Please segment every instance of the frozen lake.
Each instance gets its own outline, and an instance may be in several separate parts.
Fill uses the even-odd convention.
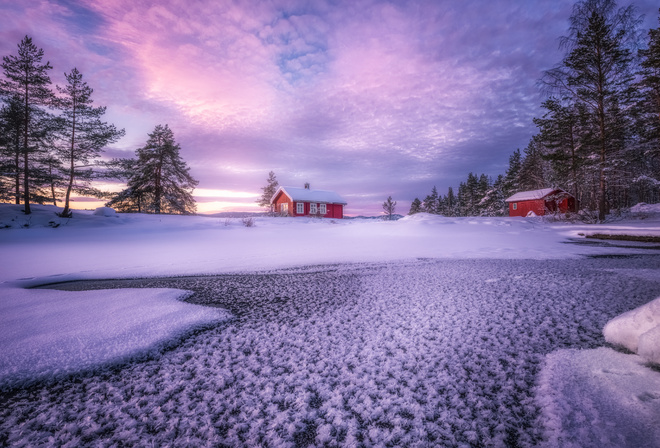
[[[421,260],[414,262],[322,266],[252,274],[72,283],[65,286],[70,289],[121,287],[163,287],[193,290],[190,302],[229,309],[236,318],[214,328],[196,333],[157,358],[73,377],[63,381],[16,391],[3,397],[0,412],[0,444],[23,446],[60,443],[105,445],[284,446],[532,446],[540,442],[542,429],[534,396],[537,374],[545,355],[559,348],[593,348],[606,345],[601,332],[605,322],[660,295],[660,255],[655,254],[561,260]]]

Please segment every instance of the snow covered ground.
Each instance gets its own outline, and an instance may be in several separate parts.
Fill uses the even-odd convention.
[[[394,222],[273,218],[258,218],[254,228],[243,227],[241,221],[202,217],[120,215],[107,217],[79,211],[71,221],[55,217],[53,207],[38,207],[29,219],[16,206],[0,205],[0,246],[0,305],[7,310],[22,309],[21,319],[14,311],[0,315],[2,347],[0,386],[14,388],[2,396],[0,442],[24,447],[40,443],[160,444],[172,438],[195,445],[222,442],[231,445],[261,444],[288,446],[355,444],[531,445],[563,440],[581,446],[634,446],[639,430],[650,444],[660,444],[657,431],[648,428],[647,419],[660,415],[660,374],[639,362],[618,362],[619,357],[638,358],[603,348],[596,360],[582,362],[567,349],[595,348],[605,344],[601,331],[607,321],[660,295],[660,263],[651,243],[595,243],[578,236],[585,233],[624,232],[660,236],[660,215],[648,210],[635,218],[597,226],[545,222],[538,218],[445,218],[421,214]],[[29,322],[35,329],[52,319],[52,313],[74,316],[80,327],[70,327],[69,337],[50,322],[39,338],[63,337],[70,348],[77,338],[88,341],[91,318],[105,317],[102,329],[135,317],[139,329],[159,322],[151,312],[181,296],[170,288],[196,290],[190,300],[231,310],[232,321],[222,309],[184,303],[182,324],[154,340],[138,337],[140,345],[124,341],[107,357],[102,356],[103,334],[77,360],[72,353],[56,356],[46,368],[17,370],[8,365],[9,352],[24,342],[14,323]],[[131,289],[109,293],[27,290],[22,287],[69,280],[175,276],[234,273],[248,288],[220,286],[182,280],[162,286],[169,290]],[[647,381],[625,396],[638,410],[637,425],[592,425],[588,418],[608,416],[598,411],[617,395],[602,392],[603,381],[585,381],[577,394],[567,370],[591,379],[599,361],[618,364],[623,379],[635,372]],[[120,314],[103,312],[120,298],[139,298],[146,309]],[[174,339],[175,348],[116,369],[103,367],[167,345]],[[70,372],[69,365],[88,373],[25,387],[33,379]],[[214,322],[213,328],[182,339],[185,329]],[[316,272],[288,272],[281,269],[323,264]],[[80,304],[104,297],[108,300],[97,308]],[[606,255],[638,258],[586,258]],[[280,270],[259,276],[252,272]],[[572,238],[585,244],[566,244]]]

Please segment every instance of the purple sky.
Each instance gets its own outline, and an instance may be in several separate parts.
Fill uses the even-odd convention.
[[[17,43],[28,33],[54,67],[50,76],[56,84],[64,85],[63,73],[77,67],[94,90],[95,103],[109,107],[106,120],[126,129],[126,136],[106,154],[131,157],[157,124],[169,124],[200,187],[195,191],[199,212],[257,210],[255,199],[272,169],[282,185],[300,186],[309,181],[313,188],[335,190],[347,200],[346,214],[378,214],[388,194],[398,201],[397,212],[406,214],[413,197],[423,198],[435,184],[442,195],[473,172],[494,175],[505,172],[509,155],[517,148],[524,148],[536,130],[531,119],[542,114],[537,79],[562,58],[557,39],[566,32],[573,0],[357,1],[238,0],[234,1],[40,0],[28,1],[0,0],[0,55],[15,54]],[[645,17],[643,28],[658,27],[658,0],[633,2]]]

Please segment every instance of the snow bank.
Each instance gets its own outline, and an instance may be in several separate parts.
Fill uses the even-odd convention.
[[[605,447],[630,448],[660,446],[660,374],[644,366],[644,360],[635,355],[626,355],[607,348],[592,350],[560,350],[548,355],[539,377],[537,401],[542,410],[541,424],[545,426],[546,438],[544,446],[572,448]]]
[[[0,305],[0,389],[54,376],[92,368],[104,364],[124,361],[160,348],[195,328],[225,320],[230,316],[226,311],[184,303],[180,299],[189,293],[185,291],[170,289],[128,289],[74,292],[43,290],[26,290],[2,288]]]
[[[97,216],[112,217],[117,217],[117,213],[116,212],[113,208],[109,207],[97,207],[93,213],[93,215]]]
[[[635,352],[649,361],[660,364],[660,296],[654,300],[637,308],[622,314],[609,321],[605,326],[603,330],[603,334],[607,342],[624,347],[633,352]]]
[[[660,204],[655,204],[639,203],[629,209],[632,213],[655,214],[660,214]]]

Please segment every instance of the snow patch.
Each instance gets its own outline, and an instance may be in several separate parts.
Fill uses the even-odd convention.
[[[539,385],[537,391],[537,401],[542,410],[541,423],[545,428],[545,443],[541,446],[570,448],[607,447],[625,448],[660,446],[660,373],[645,367],[643,359],[635,355],[626,355],[607,348],[599,348],[592,350],[560,350],[547,355],[544,366],[539,376]]]
[[[97,207],[93,213],[93,215],[97,216],[110,217],[117,217],[117,214],[115,210],[111,207]]]
[[[609,321],[605,326],[603,330],[603,334],[607,342],[624,347],[633,352],[638,352],[640,339],[644,334],[655,329],[660,329],[660,296],[654,300],[637,308],[624,313]],[[652,354],[660,349],[655,350],[651,347],[645,346],[644,353],[648,353]],[[647,340],[646,344],[652,341],[656,340],[657,336],[650,335]],[[660,356],[649,360],[660,364]]]
[[[177,339],[194,328],[219,322],[229,318],[229,313],[223,310],[203,307],[182,302],[189,292],[172,289],[127,289],[72,292],[39,290],[3,289],[0,304],[0,347],[0,388],[11,387],[36,380],[93,368],[103,364],[119,362],[159,349],[169,341]]]

